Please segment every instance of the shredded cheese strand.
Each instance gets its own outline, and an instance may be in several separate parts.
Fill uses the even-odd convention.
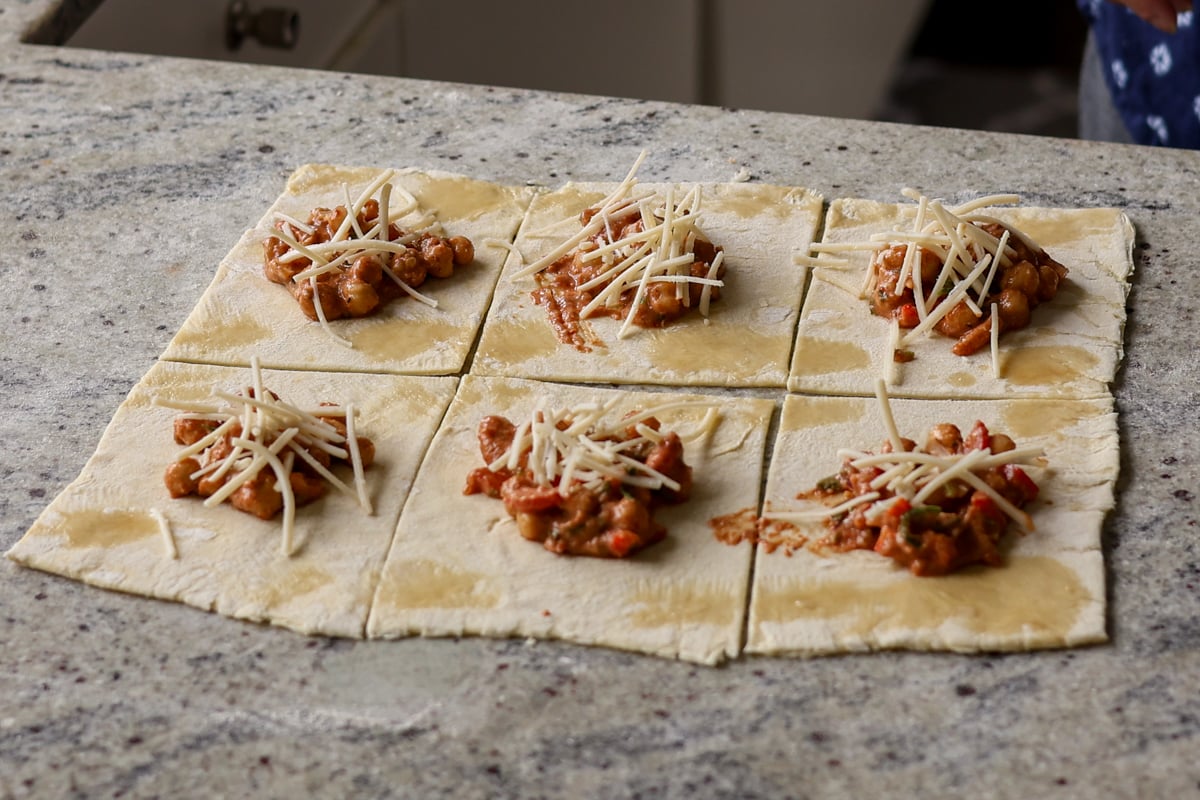
[[[539,259],[515,272],[512,279],[528,277],[548,268],[572,252],[581,263],[599,262],[604,268],[576,288],[585,291],[601,289],[580,311],[580,317],[588,317],[602,307],[613,308],[627,292],[633,290],[633,301],[618,331],[617,338],[625,338],[630,334],[640,303],[644,301],[650,283],[675,283],[675,297],[684,307],[692,305],[691,284],[701,287],[701,313],[706,317],[711,301],[711,288],[724,286],[712,264],[704,277],[691,275],[701,203],[701,188],[695,184],[676,201],[676,187],[668,186],[661,201],[651,195],[635,198],[630,195],[636,183],[636,172],[647,154],[643,151],[626,177],[610,194],[596,205],[586,224]],[[631,216],[640,224],[640,230],[617,237],[616,230],[627,230]],[[608,241],[587,241],[599,235]]]
[[[150,510],[150,516],[156,521],[168,555],[173,560],[177,560],[179,555],[174,536],[168,520],[162,512],[156,508]]]
[[[294,551],[295,500],[289,479],[297,455],[339,491],[355,494],[307,451],[309,447],[322,450],[337,458],[349,460],[355,473],[360,503],[368,513],[372,513],[362,474],[363,466],[354,429],[354,406],[322,406],[313,413],[279,399],[265,387],[258,356],[251,357],[251,382],[239,395],[215,390],[210,401],[175,400],[156,396],[151,400],[155,405],[186,409],[185,418],[201,417],[210,421],[223,420],[214,430],[183,450],[176,460],[182,461],[206,450],[227,436],[232,451],[225,458],[205,465],[191,475],[192,480],[209,475],[215,481],[231,471],[235,473],[203,501],[207,508],[223,502],[259,475],[264,467],[270,467],[276,478],[276,488],[284,502],[282,550],[290,556]],[[316,414],[345,420],[349,436],[344,436]],[[230,435],[238,424],[242,427],[240,435]],[[348,443],[346,450],[335,445],[342,442]],[[172,537],[170,545],[177,556]]]
[[[817,521],[849,511],[861,505],[879,499],[881,495],[877,492],[871,492],[850,499],[836,506],[817,510],[793,511],[765,511],[762,516],[767,519],[775,519],[794,522]]]
[[[353,343],[335,333],[328,323],[320,298],[320,294],[316,276],[309,278],[310,284],[312,291],[312,298],[314,309],[317,315],[319,323],[324,331],[332,338],[340,344],[352,349]]]
[[[644,424],[647,419],[678,409],[704,407],[706,421],[713,409],[707,402],[686,400],[661,404],[626,416],[610,424],[601,423],[600,418],[615,409],[616,399],[602,404],[586,404],[568,409],[547,409],[544,399],[539,399],[531,415],[516,426],[511,443],[507,450],[486,466],[493,471],[501,469],[516,470],[524,457],[525,467],[534,481],[543,486],[555,486],[564,498],[578,483],[595,490],[603,481],[614,480],[626,485],[654,489],[665,487],[675,490],[681,488],[677,481],[625,453],[646,443],[659,442],[665,437]],[[620,440],[624,430],[631,427],[639,433],[636,437]]]
[[[880,406],[885,427],[894,452],[899,453],[905,451],[902,437],[897,426],[891,408],[886,383],[879,379],[876,383],[876,396]]]
[[[1012,205],[1020,203],[1020,196],[1015,194],[995,194],[985,196],[969,201],[950,210],[956,216],[963,217],[984,207],[1002,205]]]
[[[998,303],[992,303],[990,310],[991,317],[990,342],[990,349],[993,377],[997,379],[1001,378],[1001,370],[999,348],[999,337],[1001,325],[998,315]]]
[[[353,404],[347,404],[346,409],[345,423],[347,432],[346,437],[349,452],[350,452],[355,484],[359,503],[368,515],[373,515],[373,509],[364,476],[361,456],[354,427],[354,408]]]
[[[396,283],[404,292],[414,299],[432,308],[438,308],[438,301],[419,292],[401,279],[387,266],[382,266],[383,273]]]
[[[974,282],[988,267],[992,258],[989,253],[977,264],[974,270],[964,280],[959,282],[946,298],[921,322],[907,333],[902,340],[902,344],[907,344],[914,337],[924,333],[931,329],[963,299]]]

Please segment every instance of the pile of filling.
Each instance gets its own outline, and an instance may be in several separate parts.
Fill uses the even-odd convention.
[[[529,420],[516,424],[501,416],[484,417],[477,432],[480,449],[486,465],[469,473],[465,494],[483,493],[502,500],[522,536],[558,554],[621,558],[665,539],[667,529],[653,518],[656,508],[686,501],[692,488],[692,468],[684,462],[684,449],[679,434],[663,431],[655,415],[666,407],[631,414],[615,426],[602,425],[601,418],[611,407],[594,405],[557,412],[539,405]]]
[[[831,252],[868,248],[874,251],[863,292],[873,313],[895,321],[893,353],[897,362],[913,358],[906,345],[930,330],[957,340],[952,349],[956,355],[969,356],[991,345],[994,373],[999,374],[997,343],[1001,334],[1026,327],[1036,306],[1054,299],[1069,270],[1021,231],[979,211],[986,206],[1019,201],[1015,195],[987,196],[952,209],[911,190],[905,190],[905,195],[918,201],[911,230],[877,234],[870,243],[834,243],[814,245],[816,251]]]
[[[315,409],[303,409],[285,401],[263,386],[258,361],[253,359],[251,384],[234,393],[217,390],[210,401],[182,401],[157,397],[154,404],[181,410],[174,422],[174,440],[185,448],[165,470],[164,481],[172,499],[198,495],[208,507],[227,501],[234,507],[266,521],[283,512],[283,551],[289,555],[293,552],[292,536],[295,508],[324,496],[330,486],[356,497],[366,513],[372,513],[363,473],[374,461],[375,449],[371,439],[354,434],[354,407],[323,403]],[[349,465],[353,473],[353,489],[331,471],[339,464]]]
[[[844,462],[840,471],[797,497],[818,500],[833,507],[822,513],[828,532],[816,547],[841,552],[865,548],[891,558],[917,575],[944,575],[971,564],[1001,565],[1000,543],[1013,519],[1025,531],[1033,530],[1033,522],[1022,509],[1038,497],[1038,486],[1018,464],[1036,463],[1042,452],[1037,449],[1018,449],[1008,435],[991,433],[983,422],[977,421],[965,436],[956,425],[945,423],[933,426],[923,447],[897,436],[885,441],[878,454],[867,451],[843,451]]]
[[[271,281],[288,287],[307,317],[324,325],[330,320],[371,315],[389,301],[406,294],[433,307],[437,302],[416,291],[428,277],[446,278],[475,259],[472,241],[462,236],[444,237],[433,218],[417,216],[417,228],[406,232],[394,222],[419,210],[416,200],[388,181],[392,173],[384,172],[352,203],[347,193],[347,205],[312,210],[306,223],[277,213],[274,231],[265,241],[264,274]],[[401,203],[393,207],[392,194],[401,195]]]
[[[539,287],[531,293],[535,302],[545,307],[559,340],[583,351],[590,351],[589,338],[580,327],[580,320],[603,315],[623,321],[617,336],[624,339],[635,327],[660,328],[694,310],[707,318],[710,304],[719,298],[725,272],[723,251],[708,240],[699,228],[701,193],[698,185],[677,198],[673,186],[662,196],[636,194],[636,171],[645,156],[644,152],[623,182],[597,205],[585,209],[578,218],[582,228],[543,258],[520,271],[516,277],[533,275]]]

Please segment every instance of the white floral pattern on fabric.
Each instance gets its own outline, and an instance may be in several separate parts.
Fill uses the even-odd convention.
[[[1076,4],[1089,23],[1091,40],[1115,110],[1135,142],[1143,145],[1200,148],[1200,26],[1192,9],[1175,14],[1178,31],[1169,35],[1138,16],[1129,6],[1141,5],[1130,0],[1076,0]],[[1176,7],[1191,4],[1175,3]]]
[[[1151,128],[1159,139],[1161,143],[1166,144],[1169,140],[1169,132],[1165,120],[1159,116],[1151,115],[1146,117],[1146,125]]]
[[[1116,60],[1111,63],[1111,71],[1114,81],[1118,88],[1125,88],[1128,78],[1128,73],[1122,61]]]
[[[1166,75],[1170,70],[1172,66],[1172,56],[1169,47],[1164,43],[1160,43],[1151,50],[1149,56],[1151,65],[1155,74],[1160,77]]]

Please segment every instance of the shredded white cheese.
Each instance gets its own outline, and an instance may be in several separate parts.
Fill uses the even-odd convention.
[[[808,511],[765,511],[762,516],[767,519],[774,519],[792,522],[802,522],[817,521],[846,512],[861,505],[877,500],[881,495],[877,492],[871,492],[848,500],[836,506]]]
[[[418,292],[398,277],[388,266],[387,254],[406,252],[410,244],[425,234],[440,230],[440,225],[428,210],[421,210],[415,197],[392,181],[395,170],[386,170],[377,175],[352,201],[348,185],[342,184],[346,216],[329,241],[308,245],[301,245],[292,233],[273,228],[267,236],[281,241],[291,249],[278,259],[284,264],[303,258],[308,259],[313,265],[293,276],[293,282],[309,281],[313,294],[314,310],[323,331],[341,345],[353,348],[352,342],[336,334],[327,319],[318,292],[316,278],[323,274],[342,269],[362,255],[381,255],[383,272],[407,294],[425,305],[436,308],[436,300]],[[379,207],[378,222],[365,232],[357,220],[366,203],[377,194]],[[309,234],[314,228],[283,213],[276,213],[275,218],[284,222],[294,230]],[[410,218],[406,226],[410,232],[394,240],[390,236],[392,223]],[[393,195],[401,201],[393,204]]]
[[[518,468],[523,460],[533,480],[541,486],[555,486],[564,498],[578,484],[593,490],[614,479],[623,484],[654,489],[665,487],[675,490],[681,488],[677,482],[625,453],[641,446],[660,443],[664,435],[644,425],[646,419],[684,408],[705,407],[707,411],[696,433],[689,438],[708,435],[716,422],[715,409],[700,401],[679,401],[657,405],[615,420],[605,419],[613,414],[617,399],[606,402],[582,404],[569,408],[551,409],[540,399],[530,416],[517,424],[510,447],[487,467],[493,471]],[[638,435],[628,439],[622,438],[631,426]]]
[[[983,306],[991,290],[997,270],[1009,264],[1016,252],[1009,244],[1010,235],[1037,252],[1041,247],[1024,233],[979,211],[986,207],[1019,203],[1019,196],[1011,194],[994,194],[951,207],[912,188],[904,188],[901,194],[917,203],[908,220],[892,232],[871,234],[868,241],[824,242],[811,245],[813,254],[835,254],[867,251],[879,254],[894,246],[904,245],[906,249],[895,291],[899,295],[912,288],[919,323],[901,337],[900,346],[908,346],[916,337],[926,334],[948,313],[961,302],[979,318],[986,316]],[[943,265],[932,286],[927,286],[920,273],[920,257],[924,249],[940,257]],[[878,265],[874,257],[857,294],[862,299],[867,298],[877,285]],[[998,239],[981,228],[978,224],[1000,224],[1006,232]],[[829,265],[827,261],[808,256],[796,256],[796,262]],[[1000,378],[1000,360],[993,351],[993,373]],[[885,364],[884,377],[890,380],[894,373],[893,365]],[[993,339],[999,334],[993,324]]]
[[[990,348],[993,378],[1001,378],[1001,370],[999,348],[1000,320],[998,316],[998,303],[992,303],[990,309],[991,317],[990,342]]]
[[[637,184],[636,173],[647,154],[643,150],[623,181],[596,206],[597,212],[581,228],[543,256],[515,273],[514,279],[528,277],[544,270],[571,252],[579,250],[579,260],[586,262],[600,261],[607,268],[578,288],[587,291],[604,287],[579,313],[585,318],[598,309],[617,305],[622,295],[632,290],[635,297],[618,332],[618,339],[631,334],[637,309],[651,283],[676,283],[676,296],[685,306],[690,303],[689,285],[703,286],[699,311],[707,319],[713,288],[725,286],[717,274],[723,259],[720,251],[704,277],[691,276],[691,266],[695,261],[694,246],[698,236],[702,197],[699,186],[693,186],[676,202],[676,187],[668,187],[663,197],[633,195]],[[640,215],[643,230],[617,238],[615,232],[631,215]],[[607,241],[595,247],[589,240],[601,232]]]
[[[168,555],[172,560],[177,560],[179,556],[175,540],[169,522],[161,511],[157,509],[151,509],[150,514],[156,521]]]
[[[880,380],[876,386],[876,396],[892,452],[873,454],[850,450],[839,450],[838,456],[847,460],[854,469],[877,467],[884,471],[869,484],[872,491],[834,506],[796,511],[764,513],[763,517],[797,522],[818,521],[843,513],[868,502],[879,501],[866,513],[871,514],[881,513],[899,496],[915,506],[927,501],[938,489],[954,480],[961,480],[984,493],[1006,514],[1027,531],[1035,530],[1030,516],[1000,495],[978,476],[977,472],[1008,464],[1040,466],[1045,464],[1044,453],[1040,448],[1017,448],[1001,453],[993,453],[989,448],[951,455],[939,455],[923,452],[905,450],[891,410],[885,384]],[[881,499],[880,490],[885,488],[894,496]]]
[[[182,461],[201,454],[231,433],[235,426],[241,426],[241,434],[230,439],[231,453],[223,459],[200,469],[191,477],[210,476],[214,479],[232,473],[217,491],[205,498],[204,504],[210,508],[222,502],[269,467],[275,474],[275,485],[283,500],[282,551],[289,556],[294,552],[295,499],[292,492],[290,476],[297,456],[338,490],[356,498],[366,514],[373,513],[355,433],[355,411],[353,406],[322,406],[312,411],[302,409],[275,396],[264,384],[258,357],[252,356],[250,385],[239,395],[217,390],[208,401],[178,400],[160,396],[152,398],[155,405],[183,411],[184,418],[221,421],[215,430],[177,454],[176,461]],[[325,468],[308,452],[308,448],[320,449],[335,457],[349,460],[355,477],[355,489],[351,488]],[[169,543],[172,558],[179,557],[164,517],[158,521]],[[344,419],[346,436],[317,415]]]

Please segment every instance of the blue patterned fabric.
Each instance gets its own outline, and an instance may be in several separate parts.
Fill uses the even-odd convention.
[[[1140,144],[1190,148],[1200,148],[1200,34],[1192,10],[1178,15],[1178,33],[1171,35],[1165,34],[1139,18],[1126,8],[1105,0],[1078,0],[1081,9],[1091,24],[1105,79],[1115,105],[1135,142]]]

